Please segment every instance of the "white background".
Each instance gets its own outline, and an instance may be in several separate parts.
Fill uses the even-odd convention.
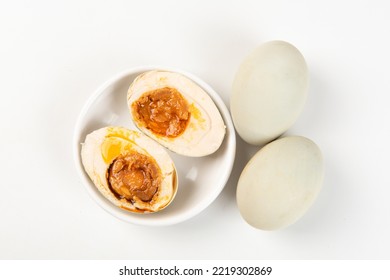
[[[389,76],[390,54],[390,11],[387,1],[73,1],[0,1],[1,144],[0,219],[0,259],[7,259],[207,259],[390,259],[390,112],[389,108],[390,80]],[[107,214],[89,197],[76,172],[72,156],[72,135],[77,116],[88,97],[105,81],[122,70],[141,65],[154,64],[181,68],[198,75],[215,89],[228,106],[232,81],[239,64],[252,49],[262,43],[274,39],[282,39],[294,44],[305,55],[310,71],[310,85],[309,96],[303,113],[287,134],[298,134],[313,139],[321,148],[325,158],[326,173],[322,192],[310,211],[298,222],[285,230],[270,232],[259,231],[246,224],[240,215],[235,202],[236,185],[241,169],[259,147],[250,146],[237,139],[237,158],[230,180],[217,200],[199,215],[181,224],[162,228],[137,226],[123,222]]]

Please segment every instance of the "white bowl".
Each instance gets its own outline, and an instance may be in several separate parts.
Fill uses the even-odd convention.
[[[117,218],[135,224],[157,226],[175,224],[186,220],[198,214],[213,202],[223,189],[231,173],[235,157],[236,142],[234,129],[230,114],[219,95],[207,84],[196,76],[180,70],[161,67],[139,67],[122,72],[105,83],[91,96],[81,111],[74,130],[73,148],[76,167],[84,185],[91,196],[102,208]],[[128,212],[113,205],[98,191],[84,170],[81,161],[80,151],[86,135],[95,130],[109,125],[114,126],[121,126],[131,129],[138,130],[131,120],[126,98],[128,87],[139,74],[155,69],[170,71],[180,73],[191,79],[206,91],[215,103],[224,119],[227,133],[221,146],[214,154],[199,158],[192,158],[178,155],[168,151],[175,163],[178,173],[179,183],[177,195],[169,206],[160,212],[149,214],[140,214]]]

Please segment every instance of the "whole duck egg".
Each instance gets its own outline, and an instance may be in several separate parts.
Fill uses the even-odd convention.
[[[239,68],[235,76],[233,84],[230,104],[233,121],[236,129],[241,138],[248,143],[256,145],[263,145],[271,141],[279,136],[292,126],[299,116],[304,106],[306,99],[308,87],[308,69],[304,58],[297,48],[287,42],[281,41],[271,41],[261,45],[248,55]]]
[[[242,172],[238,182],[237,191],[237,202],[240,213],[246,222],[256,228],[264,230],[277,230],[288,226],[294,223],[304,215],[313,203],[321,190],[324,174],[323,161],[321,152],[317,145],[312,141],[304,137],[298,136],[291,136],[276,140],[268,144],[258,151],[248,163]]]

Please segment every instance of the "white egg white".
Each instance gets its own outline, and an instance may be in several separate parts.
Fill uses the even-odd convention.
[[[178,182],[176,169],[172,160],[164,148],[146,136],[138,132],[119,127],[105,127],[94,131],[86,136],[85,142],[83,143],[81,152],[82,162],[86,172],[101,194],[115,205],[131,212],[141,213],[156,212],[168,206],[174,198],[177,191]],[[129,152],[137,152],[153,158],[161,170],[163,180],[159,189],[150,202],[145,202],[136,198],[132,203],[124,198],[120,199],[111,191],[107,178],[107,173],[112,162],[119,156]]]
[[[181,74],[173,72],[153,70],[142,74],[135,79],[129,88],[127,98],[131,116],[137,127],[144,133],[173,152],[186,156],[197,157],[205,156],[214,153],[220,146],[224,138],[226,131],[225,125],[221,115],[216,106],[210,97],[201,87],[185,76]],[[154,133],[139,122],[135,118],[131,108],[132,104],[145,93],[165,87],[175,88],[184,98],[190,106],[191,117],[185,131],[180,135],[174,138],[165,137]]]

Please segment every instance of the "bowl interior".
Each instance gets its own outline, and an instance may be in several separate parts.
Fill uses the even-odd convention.
[[[222,100],[214,90],[198,78],[181,70],[158,67],[141,67],[126,71],[111,79],[103,85],[92,95],[83,108],[76,125],[74,135],[74,156],[77,170],[88,192],[100,206],[113,215],[125,221],[142,225],[167,225],[182,222],[198,214],[214,201],[224,187],[231,173],[235,156],[235,133],[230,114]],[[140,214],[128,212],[113,205],[99,192],[87,175],[82,165],[80,156],[81,146],[85,139],[86,135],[97,129],[107,126],[121,126],[131,129],[138,130],[132,122],[127,105],[126,97],[129,86],[139,74],[153,69],[157,69],[178,72],[190,78],[207,92],[216,104],[225,122],[227,133],[221,146],[213,155],[197,158],[181,156],[169,151],[168,152],[172,158],[177,168],[179,184],[176,196],[170,205],[161,211],[151,214]]]

